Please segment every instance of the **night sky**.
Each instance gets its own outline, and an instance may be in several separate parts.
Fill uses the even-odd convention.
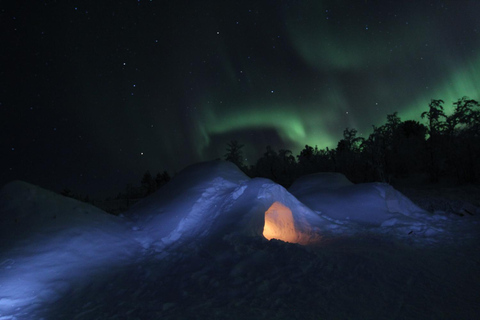
[[[465,95],[478,100],[480,96],[480,1],[454,0],[446,1],[373,1],[369,0],[291,1],[188,1],[133,0],[129,1],[3,1],[0,7],[0,131],[0,185],[18,178],[58,192],[67,186],[75,192],[95,196],[115,195],[129,183],[139,184],[143,173],[167,170],[172,175],[191,163],[223,157],[227,141],[235,139],[244,144],[245,163],[253,164],[267,146],[290,149],[296,154],[307,144],[321,148],[335,147],[346,127],[355,128],[366,138],[371,132],[372,125],[382,125],[388,115],[398,110],[400,118],[420,120],[420,114],[428,109],[429,99],[444,99],[447,112],[452,109],[452,102]]]

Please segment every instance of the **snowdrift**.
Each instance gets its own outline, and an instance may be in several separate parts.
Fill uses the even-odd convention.
[[[353,184],[341,173],[318,173],[300,178],[289,188],[290,192],[306,205],[323,217],[341,224],[350,224],[358,227],[367,228],[371,231],[394,234],[398,236],[413,235],[431,236],[438,232],[443,231],[441,227],[434,226],[436,221],[443,220],[444,217],[435,216],[421,209],[393,187],[384,183],[373,183]]]
[[[118,265],[131,263],[133,255],[139,250],[139,246],[129,234],[130,230],[125,222],[90,205],[68,198],[21,181],[14,181],[4,186],[0,192],[0,315],[7,314],[9,310],[17,310],[21,308],[24,312],[38,305],[53,302],[72,290],[79,287],[84,280],[108,272],[113,272]]]

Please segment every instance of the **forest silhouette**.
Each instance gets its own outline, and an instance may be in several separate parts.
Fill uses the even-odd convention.
[[[321,149],[307,145],[295,157],[290,150],[281,149],[277,151],[268,145],[262,157],[253,165],[247,167],[243,164],[242,145],[235,140],[229,142],[224,159],[235,164],[250,177],[266,177],[288,188],[299,176],[319,172],[341,172],[354,183],[371,182],[383,182],[390,183],[395,180],[403,179],[414,176],[424,178],[425,182],[437,183],[442,180],[454,184],[478,183],[480,179],[480,111],[480,105],[477,101],[464,97],[454,102],[454,112],[450,115],[444,114],[444,100],[430,100],[428,111],[421,113],[421,118],[426,120],[426,124],[411,120],[402,121],[397,112],[387,115],[386,123],[380,126],[373,126],[373,132],[366,138],[358,136],[356,129],[345,128],[342,138],[334,149]]]
[[[386,122],[380,126],[373,126],[373,132],[366,138],[357,135],[357,129],[347,127],[343,132],[343,137],[334,149],[320,149],[316,146],[305,145],[298,155],[294,155],[291,150],[283,149],[276,150],[270,146],[266,146],[265,153],[253,164],[248,166],[244,164],[243,147],[236,139],[228,142],[223,159],[232,162],[251,178],[258,177],[267,178],[287,188],[300,176],[320,172],[341,172],[354,183],[375,182],[383,182],[392,184],[397,181],[409,179],[418,183],[436,183],[443,182],[453,185],[480,183],[480,117],[480,103],[465,96],[453,103],[453,111],[451,115],[446,114],[443,107],[445,101],[432,99],[428,106],[428,110],[420,114],[425,124],[412,120],[402,121],[397,112],[387,115]],[[118,194],[115,199],[127,199],[127,208],[136,200],[145,197],[159,189],[170,180],[169,172],[158,173],[154,176],[148,171],[142,176],[139,187],[131,183],[126,186],[125,191]],[[89,202],[88,197],[74,195],[69,189],[65,189],[61,194]]]

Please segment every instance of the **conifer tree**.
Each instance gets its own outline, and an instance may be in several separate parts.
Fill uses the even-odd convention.
[[[239,168],[243,168],[243,153],[241,149],[245,146],[240,144],[239,144],[237,140],[233,140],[228,143],[227,148],[227,152],[224,156],[224,159],[233,163],[239,167]]]

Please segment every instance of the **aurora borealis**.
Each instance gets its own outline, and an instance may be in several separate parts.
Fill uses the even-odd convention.
[[[67,2],[39,1],[28,5],[15,2],[0,6],[2,53],[0,112],[2,162],[0,183],[21,179],[57,190],[67,187],[87,194],[112,194],[124,188],[127,183],[136,183],[146,170],[175,172],[192,163],[222,157],[228,141],[235,139],[244,144],[247,162],[254,162],[267,145],[292,150],[295,155],[307,144],[320,147],[335,147],[346,127],[355,128],[364,136],[368,136],[372,125],[382,125],[387,115],[397,111],[402,120],[420,120],[420,114],[427,109],[430,99],[444,99],[447,113],[451,111],[452,103],[463,96],[480,100],[480,21],[480,1],[359,1],[355,0],[315,1],[155,1],[132,0],[107,3],[96,1]]]

